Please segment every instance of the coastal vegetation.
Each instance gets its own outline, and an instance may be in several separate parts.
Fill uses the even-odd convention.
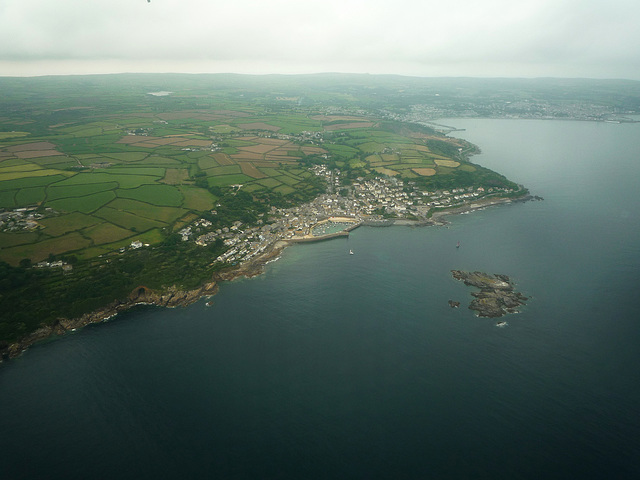
[[[234,76],[136,76],[124,75],[64,78],[0,79],[3,96],[0,100],[0,212],[0,348],[60,318],[76,317],[127,296],[139,286],[159,290],[174,286],[188,290],[211,280],[213,274],[233,267],[229,251],[243,250],[221,234],[247,229],[244,240],[249,243],[265,242],[264,228],[275,226],[279,212],[303,205],[328,192],[349,199],[357,192],[375,197],[377,189],[393,188],[411,199],[421,192],[434,200],[417,210],[413,204],[375,207],[370,214],[384,217],[429,218],[431,211],[450,207],[449,190],[463,199],[491,193],[493,197],[520,196],[527,192],[501,175],[469,161],[478,148],[465,141],[447,136],[426,122],[408,122],[413,98],[393,89],[379,96],[359,78],[307,78],[303,77],[254,79]],[[157,91],[172,92],[161,96],[152,94]],[[380,80],[396,85],[397,79]]]

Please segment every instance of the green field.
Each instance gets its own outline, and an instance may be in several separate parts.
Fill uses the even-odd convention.
[[[51,176],[21,178],[16,180],[4,181],[0,182],[0,192],[4,190],[12,190],[16,189],[47,185],[59,182],[67,177],[60,175],[53,175]]]
[[[23,137],[30,135],[30,133],[28,132],[17,132],[13,131],[15,132],[0,132],[0,141]]]
[[[32,163],[23,163],[21,164],[12,166],[2,167],[0,169],[0,175],[5,174],[16,172],[28,172],[36,170],[40,170],[41,168],[40,166]]]
[[[107,191],[81,197],[72,197],[49,201],[46,202],[46,206],[62,212],[76,212],[89,213],[94,211],[116,198],[115,192],[110,191]]]
[[[241,168],[237,165],[231,165],[227,166],[221,166],[205,170],[206,174],[213,177],[217,176],[237,174],[241,174]]]
[[[131,199],[159,206],[169,206],[178,207],[182,206],[183,198],[178,188],[170,185],[144,185],[133,189],[123,189],[117,190],[118,197]]]
[[[236,175],[225,175],[212,177],[208,178],[208,182],[210,186],[226,186],[238,184],[242,184],[249,183],[255,179],[243,174],[238,174]]]
[[[118,187],[118,182],[103,182],[105,183],[60,186],[51,186],[47,188],[46,192],[48,200],[54,200],[72,197],[80,197],[104,191],[113,190]]]
[[[257,183],[266,187],[271,188],[281,185],[281,182],[277,180],[274,178],[266,178],[268,179],[263,179],[256,182]]]
[[[214,168],[220,166],[217,161],[213,158],[209,156],[205,157],[199,158],[197,163],[199,168],[202,170],[205,170]]]
[[[23,169],[21,166],[20,169],[16,171],[10,171],[7,169],[5,169],[5,173],[0,173],[0,182],[8,181],[25,178],[42,177],[48,177],[58,175],[65,175],[67,173],[59,170],[51,169],[41,169],[38,165],[36,169]],[[11,167],[7,167],[10,169]]]
[[[5,248],[11,247],[13,246],[27,244],[36,242],[39,238],[38,234],[34,232],[27,232],[25,233],[0,233],[0,244]]]
[[[201,188],[186,186],[180,186],[179,190],[183,196],[184,200],[183,204],[184,208],[197,211],[203,211],[213,209],[217,198],[209,192]]]
[[[104,223],[85,229],[83,232],[84,236],[89,237],[92,241],[94,245],[100,245],[115,242],[131,236],[132,232],[128,229],[122,228],[109,223]]]
[[[109,208],[120,210],[120,211],[132,213],[137,216],[166,223],[171,223],[186,213],[188,211],[181,208],[156,206],[145,203],[139,201],[121,198],[118,198],[109,204]]]
[[[128,212],[108,207],[103,207],[94,214],[95,217],[101,218],[121,227],[128,229],[130,232],[143,232],[155,228],[167,226],[166,224],[157,221],[142,217],[136,215]]]
[[[91,246],[91,241],[86,238],[79,233],[74,232],[59,237],[43,240],[36,243],[3,249],[2,252],[2,259],[7,262],[14,265],[24,258],[30,258],[34,263],[45,259],[51,254],[58,255],[87,248]]]
[[[29,188],[24,188],[18,191],[15,197],[16,206],[27,206],[42,202],[45,198],[45,187],[31,187]]]
[[[155,176],[160,178],[165,175],[165,169],[158,167],[127,167],[129,168],[121,167],[113,167],[108,169],[108,173],[112,175],[128,175],[151,176]]]
[[[59,236],[69,232],[76,231],[102,222],[104,220],[92,216],[76,212],[65,215],[43,219],[39,222],[44,228],[43,233],[52,236]]]

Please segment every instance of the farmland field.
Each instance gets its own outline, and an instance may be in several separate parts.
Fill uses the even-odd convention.
[[[77,251],[89,247],[92,242],[77,232],[73,232],[62,236],[45,240],[30,244],[7,248],[2,250],[2,259],[7,262],[13,264],[17,264],[21,259],[28,258],[35,262],[43,260],[51,254],[57,255],[72,251]]]
[[[411,170],[418,175],[423,176],[431,176],[436,174],[436,170],[432,168],[415,168]]]
[[[446,160],[436,159],[435,161],[436,165],[446,167],[450,167],[454,168],[460,166],[460,163],[455,161],[450,160]]]
[[[179,185],[185,182],[189,177],[189,169],[175,169],[167,168],[165,175],[161,182],[171,185]]]
[[[171,223],[188,211],[181,208],[157,206],[130,199],[118,198],[109,204],[110,208],[116,209],[124,212],[128,212],[138,216],[166,223]]]
[[[219,198],[232,188],[239,188],[266,201],[274,194],[282,201],[298,202],[320,192],[310,166],[321,162],[343,169],[352,177],[380,174],[408,178],[429,178],[450,174],[457,169],[468,173],[475,172],[474,167],[431,151],[427,144],[433,133],[418,133],[389,127],[375,117],[351,114],[300,113],[286,109],[272,111],[239,99],[206,108],[170,106],[165,111],[156,98],[137,99],[128,105],[123,93],[124,111],[102,115],[87,109],[75,109],[67,121],[51,121],[34,137],[25,125],[0,135],[0,208],[11,209],[23,207],[52,209],[55,214],[39,221],[40,230],[20,237],[7,233],[0,235],[0,259],[16,263],[19,259],[16,248],[23,242],[31,246],[21,253],[41,256],[40,244],[59,253],[71,252],[91,257],[118,249],[130,236],[154,231],[150,243],[157,243],[188,215],[198,216],[215,208]],[[460,145],[451,140],[457,150]]]
[[[85,236],[91,238],[94,245],[98,245],[110,243],[130,237],[133,233],[129,230],[109,223],[103,223],[86,229],[83,233]]]
[[[58,186],[50,186],[47,190],[47,200],[53,200],[74,197],[80,197],[103,191],[112,190],[118,187],[117,182],[103,182],[105,183]]]
[[[130,230],[129,235],[133,232],[143,232],[155,228],[166,226],[166,224],[153,220],[135,215],[131,213],[114,209],[109,207],[103,207],[94,214],[95,217],[101,218],[119,226]]]
[[[178,187],[184,198],[183,206],[189,210],[198,211],[202,211],[209,210],[213,208],[218,197],[216,197],[206,190],[200,188],[188,186],[182,186]]]
[[[45,187],[32,187],[19,190],[16,194],[15,199],[16,206],[26,206],[42,202],[45,198]]]
[[[89,213],[94,211],[117,197],[113,191],[106,191],[80,197],[70,197],[57,200],[47,201],[46,204],[49,207],[62,212],[76,212]]]
[[[178,207],[182,205],[183,199],[182,195],[176,187],[168,185],[143,185],[134,189],[121,189],[116,192],[120,198],[127,198],[140,201],[154,205],[163,206],[171,206]]]
[[[95,217],[76,212],[65,215],[44,219],[39,222],[44,228],[43,233],[53,236],[58,236],[87,227],[92,226],[103,221]]]
[[[4,233],[0,233],[0,244],[2,244],[4,249],[13,246],[26,244],[33,243],[37,241],[39,237],[37,233],[33,232],[27,232],[25,233],[16,234]]]

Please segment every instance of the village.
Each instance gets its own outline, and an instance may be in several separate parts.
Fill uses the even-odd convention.
[[[421,191],[413,181],[405,181],[392,177],[377,177],[371,180],[360,178],[349,187],[340,186],[340,171],[328,169],[325,165],[316,165],[312,169],[316,175],[324,177],[329,184],[328,193],[321,195],[311,202],[297,207],[282,209],[272,207],[269,215],[270,223],[259,220],[255,226],[245,226],[239,220],[229,227],[207,231],[213,224],[202,217],[178,232],[184,241],[194,241],[197,245],[206,246],[220,239],[229,249],[214,260],[234,265],[250,260],[266,251],[278,241],[295,242],[322,240],[365,223],[387,223],[394,219],[412,220],[421,223],[428,223],[433,212],[441,209],[458,207],[486,197],[512,193],[511,189],[497,188],[470,187],[439,191]],[[326,229],[317,227],[327,223],[337,224],[330,234]]]
[[[24,207],[6,211],[0,211],[0,231],[10,233],[29,231],[36,229],[38,226],[38,220],[46,217],[48,213],[54,213],[52,209],[47,209],[47,211],[43,213],[36,211],[38,210],[37,206],[33,206],[29,207]]]
[[[370,179],[358,178],[348,186],[343,184],[340,171],[323,164],[311,167],[311,172],[327,181],[328,191],[307,204],[287,209],[271,207],[267,222],[264,216],[251,226],[238,221],[227,227],[214,229],[212,222],[201,217],[177,232],[184,242],[192,241],[199,246],[207,246],[221,239],[228,249],[214,261],[233,265],[250,260],[266,251],[278,241],[295,242],[320,240],[341,234],[362,224],[388,224],[397,219],[409,220],[421,223],[429,223],[432,214],[440,210],[459,207],[483,198],[512,193],[513,189],[476,187],[456,188],[448,190],[423,191],[414,182],[392,177],[381,176]],[[21,208],[0,213],[0,230],[14,233],[38,229],[38,220],[58,213],[50,209],[40,212],[35,207]],[[151,246],[134,240],[129,247],[120,247],[119,253]],[[43,261],[34,266],[72,268],[65,263]],[[243,185],[233,185],[237,192]],[[216,210],[209,212],[215,215]]]

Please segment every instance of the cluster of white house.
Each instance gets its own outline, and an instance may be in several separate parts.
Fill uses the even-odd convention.
[[[430,210],[464,203],[494,193],[505,193],[511,190],[477,187],[470,187],[439,191],[421,191],[412,180],[407,182],[393,178],[378,177],[370,180],[361,178],[347,189],[347,194],[326,193],[311,202],[297,207],[286,209],[271,208],[269,216],[270,222],[265,224],[261,218],[255,226],[245,226],[238,220],[232,226],[209,231],[205,231],[213,225],[206,219],[199,219],[179,232],[185,242],[195,237],[195,243],[205,247],[220,238],[229,249],[215,260],[233,264],[248,260],[262,253],[277,240],[288,240],[311,236],[313,229],[319,222],[335,216],[349,217],[355,221],[382,219],[382,212],[399,217],[425,218]],[[331,171],[323,165],[313,167],[314,173],[325,177],[329,185],[338,185],[339,172]]]

